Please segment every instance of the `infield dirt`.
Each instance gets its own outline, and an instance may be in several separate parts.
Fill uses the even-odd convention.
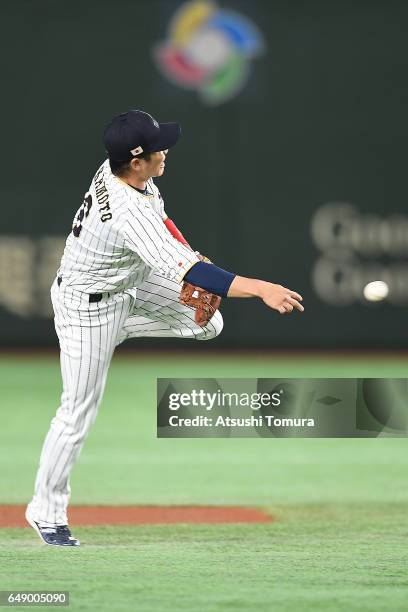
[[[116,525],[169,524],[179,523],[184,524],[191,524],[260,523],[271,522],[273,518],[261,510],[236,506],[90,506],[72,506],[69,510],[70,524],[85,526],[108,525],[112,526]],[[0,510],[0,527],[26,527],[27,523],[24,516],[26,506],[20,505],[1,505]]]

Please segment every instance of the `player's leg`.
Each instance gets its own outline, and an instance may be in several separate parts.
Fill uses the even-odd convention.
[[[190,338],[200,340],[208,340],[214,338],[221,333],[223,326],[222,314],[218,310],[205,328],[198,326],[194,318],[195,310],[180,304],[179,299],[181,285],[156,274],[151,274],[149,278],[137,291],[135,303],[131,315],[127,318],[119,335],[118,343],[132,337],[167,337]]]
[[[53,286],[53,301],[56,329],[60,340],[63,389],[60,406],[52,422],[43,446],[36,480],[34,497],[28,509],[31,518],[42,525],[67,525],[66,511],[70,494],[69,475],[82,447],[86,436],[95,419],[104,389],[109,366],[116,343],[118,333],[130,309],[134,298],[124,295],[111,298],[106,303],[90,304],[87,296],[72,302],[63,301]]]

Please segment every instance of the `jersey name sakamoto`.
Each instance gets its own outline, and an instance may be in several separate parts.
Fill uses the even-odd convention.
[[[190,268],[199,260],[195,253],[175,239],[166,228],[163,222],[165,215],[163,201],[157,188],[152,179],[147,183],[148,194],[144,195],[111,173],[109,162],[107,159],[97,171],[78,211],[74,219],[72,231],[67,239],[58,275],[62,278],[65,285],[87,293],[116,292],[140,286],[154,270],[166,278],[180,282]]]

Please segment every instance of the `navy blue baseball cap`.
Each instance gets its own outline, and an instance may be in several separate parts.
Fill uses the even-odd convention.
[[[180,135],[181,129],[179,123],[159,123],[149,114],[140,110],[131,110],[114,117],[105,129],[103,139],[106,150],[110,159],[117,161],[127,161],[142,153],[150,153],[168,149],[175,145]]]

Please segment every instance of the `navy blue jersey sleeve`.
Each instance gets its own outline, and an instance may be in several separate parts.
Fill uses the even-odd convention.
[[[213,264],[200,261],[192,266],[184,276],[184,280],[191,284],[202,288],[203,289],[221,297],[227,297],[230,286],[236,275],[230,272],[218,267]]]

